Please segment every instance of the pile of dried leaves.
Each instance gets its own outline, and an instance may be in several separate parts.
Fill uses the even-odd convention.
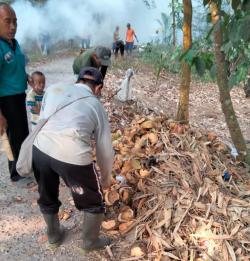
[[[175,123],[159,117],[146,118],[136,115],[128,127],[116,130],[113,134],[113,145],[116,153],[113,171],[114,177],[113,184],[110,190],[105,192],[105,200],[108,207],[107,219],[102,224],[103,230],[109,235],[120,237],[121,235],[130,239],[128,257],[122,260],[234,260],[249,260],[250,242],[250,186],[249,181],[244,182],[244,176],[248,170],[233,160],[226,146],[220,142],[214,133],[202,133],[187,126],[181,126]]]

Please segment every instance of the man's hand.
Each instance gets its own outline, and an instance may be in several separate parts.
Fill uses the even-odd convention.
[[[5,118],[1,112],[0,110],[0,135],[2,136],[6,130],[7,128],[7,122]]]

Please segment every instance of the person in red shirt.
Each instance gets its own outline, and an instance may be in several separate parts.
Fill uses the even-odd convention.
[[[125,47],[127,54],[131,54],[132,52],[132,51],[134,44],[134,37],[138,43],[138,39],[135,33],[134,29],[132,29],[130,23],[127,24],[126,39],[126,45]]]

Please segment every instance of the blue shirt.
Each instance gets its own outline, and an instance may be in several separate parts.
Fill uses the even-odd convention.
[[[24,93],[27,87],[27,75],[25,69],[25,57],[20,48],[18,43],[14,38],[14,43],[13,47],[6,41],[0,37],[0,97],[14,95]]]

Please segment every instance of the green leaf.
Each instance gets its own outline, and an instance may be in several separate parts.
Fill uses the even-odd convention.
[[[234,43],[239,41],[240,40],[239,35],[239,27],[237,22],[235,22],[234,24],[233,22],[231,29],[229,33],[229,37],[230,41],[232,41]]]
[[[190,49],[186,51],[181,55],[180,60],[183,60],[191,66],[192,66],[194,59],[195,58],[197,54],[195,50],[191,49]]]
[[[236,10],[237,10],[237,9],[241,3],[241,1],[239,0],[231,0],[231,4],[233,9]]]
[[[213,64],[209,72],[212,79],[215,79],[216,77],[216,73],[217,69],[216,68],[216,64]]]
[[[225,52],[227,55],[228,53],[232,47],[232,42],[228,41],[230,42],[228,42],[221,47],[221,50]]]
[[[250,29],[249,31],[250,25],[250,16],[248,16],[244,17],[244,18],[240,20],[239,25],[238,33],[240,38],[241,38],[245,41],[250,41]]]
[[[203,5],[205,6],[209,4],[210,2],[210,0],[203,0]]]
[[[237,78],[236,74],[231,74],[228,80],[229,86],[230,88],[234,88],[232,87],[235,86],[237,83]]]
[[[211,23],[212,22],[212,18],[211,13],[208,13],[206,17],[206,19],[207,23]]]
[[[196,56],[198,57],[195,57],[194,62],[196,70],[199,76],[203,76],[205,73],[206,68],[204,60],[200,57]]]

